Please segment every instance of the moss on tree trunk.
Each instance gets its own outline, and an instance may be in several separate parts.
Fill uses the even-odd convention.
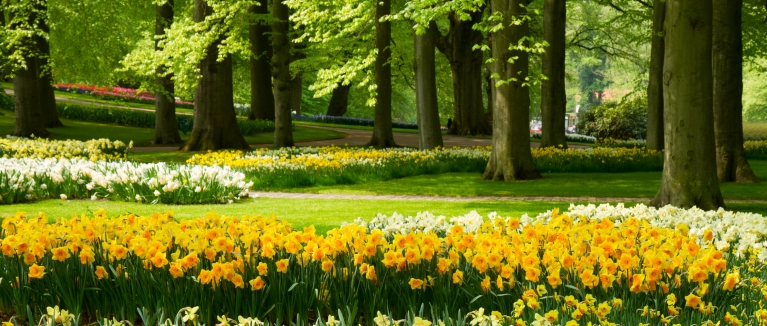
[[[664,44],[664,23],[666,11],[666,0],[653,0],[653,18],[651,52],[648,89],[647,88],[648,104],[647,129],[646,145],[648,149],[655,150],[662,150],[664,147],[664,127],[663,73],[665,45]]]
[[[716,171],[716,155],[714,133],[712,57],[712,2],[696,0],[668,0],[665,27],[665,55],[663,79],[665,147],[663,176],[660,188],[651,204],[656,207],[671,205],[686,208],[694,206],[704,209],[716,209],[724,206]]]
[[[375,109],[374,110],[374,128],[372,137],[370,141],[367,145],[379,148],[392,147],[396,147],[393,137],[392,122],[392,80],[390,60],[391,56],[391,51],[390,47],[391,39],[391,22],[387,20],[382,22],[381,18],[391,13],[391,0],[382,0],[376,3],[376,12],[375,16],[376,32],[376,48],[378,52],[375,64],[375,77],[377,88]]]
[[[743,0],[713,0],[713,67],[714,89],[713,93],[717,163],[717,173],[720,182],[755,182],[759,181],[747,161],[743,145],[742,99],[743,89],[743,76],[742,11]]]
[[[566,24],[566,5],[565,0],[544,0],[544,39],[550,44],[543,56],[542,72],[547,78],[542,84],[541,104],[542,126],[542,132],[541,147],[554,147],[567,148],[565,133],[565,118],[567,101],[565,87],[565,58],[566,40],[565,36]]]
[[[435,39],[437,27],[434,22],[427,27],[424,35],[418,35],[413,31],[414,36],[415,58],[414,66],[415,74],[417,114],[417,122],[419,130],[419,149],[432,149],[443,146],[443,141],[442,137],[437,98],[436,73],[435,60]]]
[[[182,140],[179,134],[176,116],[175,87],[171,74],[165,75],[166,67],[158,67],[156,71],[156,76],[155,81],[157,89],[155,103],[155,131],[153,139],[153,144],[180,144]],[[172,23],[174,14],[173,0],[169,0],[165,4],[156,6],[156,12],[155,35],[164,35],[166,29]],[[155,41],[155,51],[161,50],[159,46],[159,39]]]
[[[195,90],[194,126],[189,138],[181,149],[185,151],[202,151],[224,149],[250,149],[243,136],[237,123],[234,109],[232,59],[230,54],[223,61],[218,62],[218,48],[221,43],[220,39],[207,46],[205,58],[199,64],[201,77]],[[194,18],[196,22],[200,22],[212,13],[212,8],[203,0],[196,0]]]
[[[526,13],[526,9],[520,5],[527,2],[523,0],[493,0],[492,5],[492,10],[503,15],[503,29],[497,31],[492,34],[492,56],[494,60],[492,64],[492,72],[508,83],[504,83],[496,89],[493,113],[493,126],[492,153],[483,177],[484,180],[505,181],[537,179],[541,176],[535,165],[532,155],[529,137],[529,114],[530,100],[529,87],[522,84],[528,75],[529,67],[529,57],[528,52],[508,49],[510,44],[519,44],[521,40],[530,35],[527,20],[520,20]],[[519,21],[519,24],[512,24],[512,21]],[[495,79],[496,85],[500,80]],[[508,61],[513,58],[512,62]]]
[[[275,108],[275,120],[274,147],[289,147],[294,146],[294,142],[292,132],[291,97],[291,88],[292,80],[290,70],[290,53],[289,26],[289,10],[286,4],[280,0],[273,0],[272,42],[273,54],[271,62],[272,66],[272,74],[274,86]]]
[[[275,104],[272,81],[271,71],[272,47],[270,38],[271,28],[262,18],[269,13],[269,4],[268,0],[258,0],[259,5],[249,7],[249,13],[260,16],[254,21],[250,23],[249,30],[249,39],[252,53],[249,60],[250,68],[251,94],[250,104],[251,108],[248,119],[253,120],[275,120]]]

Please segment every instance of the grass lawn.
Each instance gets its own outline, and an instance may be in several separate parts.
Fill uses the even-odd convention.
[[[306,188],[284,189],[284,191],[316,193],[377,194],[455,196],[462,197],[485,196],[518,196],[575,197],[619,197],[652,198],[659,188],[662,176],[660,172],[639,172],[635,173],[543,173],[544,178],[539,180],[512,182],[496,182],[480,180],[481,174],[471,173],[452,173],[436,175],[425,175],[387,181],[353,185],[325,186]],[[720,185],[725,199],[767,199],[767,189],[763,183],[753,184],[740,184],[729,183]],[[751,165],[759,178],[767,183],[767,160],[750,160]]]
[[[273,199],[259,198],[255,199],[245,199],[238,203],[229,205],[153,205],[107,201],[97,201],[77,200],[73,201],[47,200],[26,204],[17,204],[0,207],[0,216],[5,216],[20,211],[31,213],[45,212],[50,218],[68,218],[75,214],[88,214],[102,208],[108,211],[112,216],[128,213],[143,215],[167,211],[174,211],[176,216],[181,219],[203,217],[207,212],[214,211],[220,214],[230,216],[259,215],[275,215],[292,223],[297,227],[313,225],[323,232],[338,226],[343,222],[350,222],[359,216],[369,221],[379,213],[390,215],[395,212],[413,216],[419,212],[428,211],[438,215],[453,216],[464,215],[475,209],[483,215],[496,211],[500,214],[510,216],[533,215],[555,208],[566,209],[570,203],[518,202],[513,203],[503,202],[471,202],[419,201],[355,200],[274,199]]]
[[[149,128],[138,128],[78,121],[74,120],[62,119],[64,127],[54,128],[48,129],[52,133],[51,138],[60,140],[71,139],[85,141],[92,139],[105,138],[127,142],[134,141],[135,146],[141,146],[148,145],[154,134],[154,130]],[[297,126],[293,136],[296,142],[344,138],[346,134],[334,131]],[[1,110],[0,111],[4,116],[0,116],[0,135],[7,135],[13,133],[15,120],[14,112]],[[245,136],[245,139],[251,144],[268,144],[273,142],[273,133],[269,132]],[[183,140],[187,139],[189,134],[185,135],[181,134]]]
[[[243,200],[239,203],[228,205],[153,205],[121,202],[76,200],[75,201],[47,200],[26,204],[17,204],[0,207],[0,216],[6,216],[20,211],[32,214],[44,211],[51,219],[68,218],[75,214],[89,214],[103,207],[112,216],[130,213],[141,215],[148,215],[156,212],[173,211],[178,219],[202,217],[208,212],[214,211],[222,215],[230,216],[259,215],[269,216],[273,215],[290,222],[296,227],[300,228],[313,225],[321,232],[337,227],[343,222],[349,222],[358,217],[369,220],[379,213],[390,215],[395,212],[408,216],[413,216],[419,212],[428,211],[436,215],[444,215],[448,217],[464,215],[474,210],[485,216],[492,211],[504,216],[521,217],[524,213],[533,217],[539,213],[555,208],[565,211],[571,203],[565,202],[514,202],[484,201],[470,202],[424,201],[358,200],[285,199],[256,198]],[[753,212],[767,215],[767,204],[754,204],[737,203],[729,205],[731,210]]]

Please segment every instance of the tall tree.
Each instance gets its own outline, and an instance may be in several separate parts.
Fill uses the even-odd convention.
[[[667,0],[667,9],[665,25],[665,57],[663,75],[665,148],[663,176],[660,188],[651,204],[656,207],[671,205],[688,208],[694,206],[704,209],[716,209],[724,206],[716,171],[716,153],[714,132],[712,54],[712,1],[690,0]]]
[[[437,32],[437,26],[432,21],[421,35],[415,30],[413,30],[415,51],[415,60],[414,65],[416,90],[417,122],[419,130],[419,149],[432,149],[443,146],[437,98],[435,51],[435,36]]]
[[[30,0],[4,4],[9,16],[8,26],[3,28],[3,45],[7,50],[6,56],[10,59],[3,64],[14,73],[14,91],[15,121],[14,136],[29,137],[33,135],[40,137],[46,137],[50,134],[45,126],[42,107],[43,101],[42,93],[44,80],[43,76],[47,67],[44,63],[44,56],[41,47],[40,39],[47,37],[47,33],[43,30],[42,23],[48,19],[46,11],[41,11],[38,5]]]
[[[486,117],[483,104],[482,79],[483,55],[482,51],[474,50],[474,46],[482,44],[484,37],[481,31],[474,29],[475,24],[481,23],[485,5],[468,12],[454,11],[448,15],[450,28],[447,34],[443,36],[437,30],[437,39],[436,46],[447,58],[450,63],[452,75],[454,96],[454,112],[453,123],[449,131],[450,134],[463,135],[489,135],[493,130]]]
[[[743,88],[743,53],[742,14],[743,0],[713,0],[713,77],[714,83],[713,94],[714,118],[716,145],[717,173],[720,182],[759,182],[747,161],[743,145],[743,106],[742,102]]]
[[[46,128],[55,128],[63,125],[59,118],[56,103],[53,85],[52,71],[49,63],[51,54],[50,44],[48,39],[39,34],[35,36],[40,53],[40,63],[42,71],[40,89],[40,108],[43,120],[43,123]],[[42,0],[35,3],[36,10],[45,17],[39,21],[41,33],[45,35],[50,35],[50,30],[48,22],[48,0]]]
[[[252,15],[252,20],[249,27],[249,38],[252,54],[249,61],[250,65],[251,97],[250,101],[251,109],[248,119],[252,120],[275,120],[275,102],[274,98],[270,63],[272,56],[272,48],[269,36],[271,29],[267,23],[265,18],[269,13],[269,0],[258,0],[258,5],[250,6],[249,11]]]
[[[368,145],[380,148],[397,146],[394,141],[392,126],[392,78],[390,61],[391,57],[391,21],[381,19],[391,14],[391,0],[381,0],[376,3],[375,17],[376,35],[376,43],[377,54],[375,62],[376,99],[375,108],[374,129],[372,137]]]
[[[541,104],[542,126],[542,134],[541,147],[556,147],[567,148],[565,133],[565,119],[567,99],[565,90],[566,28],[566,0],[544,0],[544,39],[550,45],[543,56],[542,72],[548,78],[542,82]]]
[[[290,50],[289,27],[289,7],[281,0],[273,0],[272,15],[273,13],[272,30],[272,42],[273,54],[271,63],[272,65],[272,74],[274,85],[275,107],[275,120],[274,147],[289,147],[294,146],[294,142],[292,133],[291,96],[291,82],[290,63],[291,57]]]
[[[204,58],[199,62],[199,69],[200,75],[195,92],[194,126],[189,138],[182,148],[183,151],[202,151],[224,149],[250,149],[237,124],[234,108],[232,59],[230,54],[226,54],[223,59],[219,61],[219,50],[223,37],[220,37],[206,47]],[[213,14],[213,8],[204,0],[195,0],[194,13],[194,23],[201,23],[206,21],[206,17]]]
[[[166,67],[159,65],[156,69],[156,74],[155,81],[157,89],[155,101],[155,131],[153,141],[154,144],[177,144],[182,142],[178,129],[176,115],[175,90],[172,73],[167,73]],[[167,28],[172,24],[174,16],[174,0],[168,0],[163,3],[156,5],[156,12],[155,33],[158,37],[155,41],[155,51],[161,51],[159,43],[160,37],[164,35]]]
[[[338,87],[333,90],[331,97],[326,115],[331,116],[344,116],[348,109],[348,100],[351,87],[351,84],[344,85],[339,83]]]
[[[493,0],[491,4],[492,12],[501,14],[503,19],[498,21],[498,25],[493,27],[492,40],[492,70],[495,77],[500,78],[495,80],[496,91],[493,112],[493,151],[482,179],[488,180],[506,181],[536,179],[541,177],[533,160],[529,138],[529,123],[530,89],[526,82],[529,70],[528,38],[529,30],[526,6],[527,0]]]
[[[666,0],[653,0],[653,20],[652,33],[651,54],[649,76],[649,82],[647,90],[648,102],[647,131],[646,143],[648,149],[655,150],[662,150],[664,147],[664,121],[663,78],[664,54],[665,47],[664,42],[664,22],[666,14]]]

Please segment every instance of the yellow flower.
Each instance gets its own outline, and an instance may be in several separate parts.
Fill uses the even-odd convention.
[[[257,267],[257,270],[260,276],[267,276],[268,274],[268,267],[264,262],[260,262]]]
[[[68,248],[64,247],[57,247],[59,248],[54,248],[52,251],[53,255],[53,259],[57,261],[62,262],[69,258],[70,256]]]
[[[685,296],[686,304],[687,307],[692,307],[694,308],[699,306],[701,302],[701,298],[696,295],[692,294]]]
[[[259,275],[258,277],[257,277],[249,282],[253,291],[258,291],[264,288],[265,284],[265,283]]]
[[[421,288],[425,288],[424,282],[423,281],[419,279],[411,278],[409,282],[409,284],[412,290],[420,289]]]
[[[455,284],[461,285],[463,281],[463,272],[459,270],[457,270],[453,273],[452,278],[452,282]]]
[[[328,272],[330,272],[333,268],[334,265],[332,261],[328,260],[327,260],[323,262],[321,266],[323,271],[327,273]]]
[[[277,271],[281,273],[287,273],[287,272],[289,265],[289,259],[281,259],[283,260],[279,260],[276,264]]]
[[[101,280],[103,279],[108,278],[108,274],[105,268],[101,266],[97,266],[95,270],[95,274],[97,278]]]
[[[45,267],[41,266],[36,265],[38,264],[33,264],[29,269],[28,277],[31,279],[42,279],[45,273]]]

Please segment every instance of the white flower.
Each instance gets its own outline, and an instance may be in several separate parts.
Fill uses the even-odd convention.
[[[65,194],[61,194],[60,197],[62,200],[67,200],[67,196]]]
[[[141,199],[142,199],[140,195],[136,194],[135,196],[135,200],[137,201],[141,201]]]
[[[161,195],[160,191],[156,190],[154,192],[154,196],[159,197]]]

